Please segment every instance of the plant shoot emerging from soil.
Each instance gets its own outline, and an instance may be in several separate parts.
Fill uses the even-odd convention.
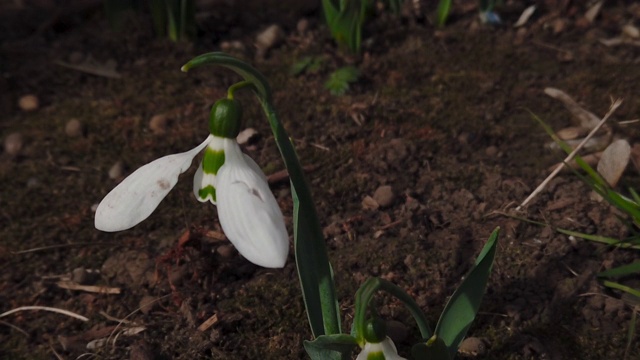
[[[378,317],[373,300],[379,290],[401,301],[417,323],[422,339],[411,350],[414,359],[449,359],[453,358],[479,308],[495,256],[498,230],[494,231],[472,268],[446,305],[434,332],[429,326],[425,315],[414,299],[403,290],[390,282],[379,278],[371,278],[364,282],[355,295],[355,313],[352,330],[349,335],[343,332],[331,266],[309,187],[291,141],[277,116],[272,104],[270,85],[256,69],[241,61],[224,53],[209,53],[194,58],[183,67],[183,71],[206,64],[220,65],[232,69],[246,80],[229,87],[227,98],[218,100],[212,108],[209,126],[210,134],[201,144],[189,151],[160,158],[138,169],[103,199],[96,212],[95,226],[103,231],[117,231],[130,228],[148,217],[177,182],[179,175],[187,169],[196,155],[204,150],[205,154],[194,178],[194,193],[198,201],[216,203],[223,230],[242,255],[255,264],[267,267],[284,267],[288,252],[288,238],[281,211],[266,182],[266,178],[256,163],[242,153],[235,138],[240,130],[241,108],[233,96],[235,90],[249,88],[255,93],[271,126],[274,136],[290,177],[294,207],[293,215],[294,243],[297,269],[307,314],[314,340],[304,342],[305,349],[312,360],[352,359],[354,351],[361,348],[357,360],[385,359],[390,360],[406,359],[399,355],[393,342],[387,335],[385,321]]]

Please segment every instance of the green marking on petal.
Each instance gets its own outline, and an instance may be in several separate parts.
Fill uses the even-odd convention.
[[[224,163],[225,159],[225,155],[223,150],[214,150],[208,147],[207,146],[204,156],[202,164],[203,168],[203,172],[206,174],[216,174],[220,168]]]
[[[381,350],[380,352],[376,352],[368,354],[367,359],[368,360],[385,360],[386,358],[383,352]]]
[[[216,190],[212,185],[208,185],[198,191],[198,195],[200,199],[207,200],[209,196],[210,196],[213,201],[217,201],[216,198]]]

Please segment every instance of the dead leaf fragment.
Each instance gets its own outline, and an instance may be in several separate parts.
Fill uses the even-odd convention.
[[[590,22],[588,23],[593,23],[595,19],[598,15],[599,14],[604,1],[600,1],[596,3],[585,13],[585,18]]]
[[[536,10],[536,6],[535,5],[531,5],[524,10],[518,20],[514,25],[514,27],[519,27],[525,25],[526,23]]]
[[[631,148],[628,142],[622,138],[613,142],[605,149],[599,162],[597,168],[598,173],[613,187],[615,187],[626,167],[630,158]]]

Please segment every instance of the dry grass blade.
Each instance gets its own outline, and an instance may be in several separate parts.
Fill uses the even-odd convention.
[[[118,72],[108,66],[97,64],[93,64],[88,62],[80,64],[72,64],[62,61],[56,61],[55,64],[63,67],[86,73],[98,76],[110,78],[118,79],[122,77]]]
[[[61,288],[71,290],[86,291],[86,292],[106,294],[120,294],[122,289],[115,287],[97,286],[87,285],[83,285],[70,281],[60,281],[55,284]]]
[[[622,99],[617,99],[611,106],[608,112],[602,119],[573,151],[564,159],[563,163],[558,165],[554,171],[516,208],[517,212],[527,205],[537,194],[541,192],[552,179],[561,171],[565,164],[571,161],[580,150],[589,140],[605,123],[615,111],[622,103]]]
[[[17,312],[27,310],[40,310],[58,313],[84,321],[88,321],[89,319],[81,315],[62,309],[40,306],[23,306],[0,314],[0,318],[4,317]]]
[[[202,323],[197,329],[202,332],[206,331],[209,328],[218,322],[218,318],[217,314],[213,314],[213,315]]]

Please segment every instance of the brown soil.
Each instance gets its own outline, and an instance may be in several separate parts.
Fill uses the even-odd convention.
[[[270,79],[278,112],[294,142],[303,164],[314,167],[308,174],[332,259],[345,325],[350,327],[355,289],[368,277],[379,276],[392,281],[415,297],[433,323],[495,226],[502,228],[497,259],[481,311],[468,336],[480,338],[488,349],[476,359],[623,359],[633,302],[602,286],[593,274],[638,258],[638,252],[614,250],[498,214],[519,204],[547,175],[547,168],[562,156],[543,147],[550,139],[531,117],[528,109],[557,129],[570,125],[569,112],[541,91],[548,86],[563,89],[596,114],[604,115],[613,96],[625,99],[613,122],[639,118],[640,48],[629,45],[606,47],[598,40],[618,36],[623,24],[640,22],[640,7],[632,1],[607,2],[593,24],[584,21],[585,6],[545,0],[526,27],[478,25],[472,1],[456,5],[450,25],[437,30],[424,19],[378,15],[366,27],[364,56],[355,60],[339,55],[313,3],[282,12],[279,20],[286,37],[262,59],[255,59],[252,42],[272,14],[247,12],[233,7],[217,12],[195,44],[175,44],[152,35],[149,18],[137,15],[122,32],[112,32],[98,5],[51,9],[44,0],[30,7],[5,6],[0,12],[0,130],[3,140],[17,131],[24,141],[19,154],[0,153],[0,313],[31,304],[65,309],[89,317],[87,322],[51,312],[22,311],[0,319],[0,359],[98,358],[103,359],[305,359],[302,342],[310,337],[292,255],[284,270],[264,270],[245,261],[221,236],[215,208],[196,202],[191,194],[191,168],[151,217],[131,230],[113,234],[94,230],[92,207],[118,183],[107,175],[114,162],[124,162],[124,175],[162,155],[188,150],[205,137],[208,109],[238,77],[228,71],[210,68],[181,73],[180,66],[196,55],[219,49],[220,41],[239,39],[246,48],[233,53],[250,61]],[[571,173],[556,178],[523,215],[558,227],[622,238],[628,231],[608,204],[592,200],[590,189]],[[256,128],[262,137],[244,149],[270,174],[283,169],[267,123],[251,94],[239,95],[246,109],[246,127]],[[404,356],[419,336],[408,313],[395,301],[381,297],[379,313],[409,333],[396,343]],[[331,96],[323,86],[328,74],[339,66],[355,62],[364,75],[344,97]],[[121,78],[96,76],[57,65],[56,61],[81,62],[89,58],[114,65]],[[305,55],[325,59],[319,72],[293,77],[288,69]],[[121,289],[118,295],[64,289],[59,283],[68,277],[83,284]],[[393,192],[390,205],[372,211],[362,201],[387,184]],[[285,181],[272,186],[291,226],[291,194]],[[523,3],[508,1],[501,14],[512,25],[524,8]],[[22,111],[17,99],[29,93],[39,97],[38,110]],[[149,119],[161,113],[169,119],[165,134],[151,131]],[[80,136],[69,136],[64,128],[72,118],[83,124]],[[114,343],[88,350],[87,342],[113,334]],[[637,183],[637,170],[629,167],[621,188]],[[632,339],[627,359],[640,359],[637,336]],[[310,28],[301,34],[295,27],[301,17],[310,19]],[[631,124],[620,133],[633,141],[639,131]],[[128,336],[120,331],[138,326],[146,330]],[[197,329],[214,315],[216,321],[204,330]],[[624,283],[638,287],[637,278]],[[433,16],[433,5],[422,10]]]

